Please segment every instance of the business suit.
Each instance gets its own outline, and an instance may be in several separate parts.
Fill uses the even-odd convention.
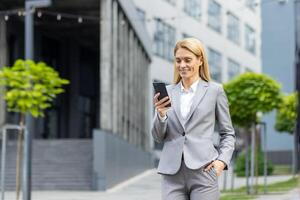
[[[204,173],[202,168],[216,159],[223,161],[228,167],[234,148],[235,136],[230,117],[227,98],[222,86],[213,82],[206,82],[200,78],[190,111],[187,117],[183,119],[180,112],[180,84],[167,86],[167,90],[171,100],[172,106],[167,112],[167,119],[162,122],[156,114],[153,122],[152,131],[152,135],[157,142],[164,142],[164,146],[162,151],[158,168],[158,173],[163,175],[163,184],[162,189],[167,188],[175,195],[172,197],[167,194],[163,195],[163,199],[188,199],[185,197],[179,197],[182,193],[176,193],[173,187],[175,182],[180,181],[187,176],[187,169],[189,176],[200,176],[198,183],[193,178],[187,179],[184,186],[191,185],[190,189],[200,182],[207,181],[207,178],[215,176],[215,180],[212,180],[211,192],[202,199],[218,199],[217,189],[217,181],[215,172]],[[220,137],[220,142],[218,150],[213,146],[213,135],[216,120],[218,121]],[[190,181],[196,182],[192,185]],[[203,194],[197,193],[198,196]],[[176,175],[176,177],[171,175]]]

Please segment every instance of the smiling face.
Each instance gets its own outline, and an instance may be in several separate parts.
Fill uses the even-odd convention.
[[[180,48],[176,51],[175,56],[175,66],[178,71],[181,78],[183,79],[187,79],[196,80],[199,76],[199,69],[202,64],[202,62],[199,57],[198,57],[194,54],[188,50],[184,48]]]

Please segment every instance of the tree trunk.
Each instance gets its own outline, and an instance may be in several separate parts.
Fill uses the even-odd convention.
[[[255,144],[256,142],[255,135],[256,137],[255,132],[256,132],[255,129],[255,124],[254,122],[251,128],[251,160],[250,158],[251,163],[250,174],[251,178],[251,182],[250,193],[253,194],[254,194],[254,178],[255,172],[254,174],[255,166],[255,148],[256,144]]]
[[[244,133],[245,149],[245,172],[246,182],[247,194],[250,194],[250,189],[249,185],[250,187],[249,180],[249,139],[250,141],[249,135],[249,131],[245,130],[244,129]]]
[[[259,158],[260,142],[260,125],[257,125],[256,123],[255,128],[256,139],[255,146],[255,174],[256,178],[255,183],[255,194],[259,193],[258,192],[258,184],[259,168],[259,160],[258,156]]]
[[[20,194],[21,185],[21,181],[20,179],[22,175],[21,172],[21,165],[23,158],[22,153],[23,155],[23,140],[24,130],[22,129],[20,129],[18,133],[17,150],[16,168],[16,200],[19,200]],[[19,125],[22,127],[24,126],[24,121],[25,117],[24,114],[21,114],[20,117],[20,121]]]

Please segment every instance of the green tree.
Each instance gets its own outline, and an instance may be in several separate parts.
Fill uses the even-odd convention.
[[[298,94],[296,92],[289,95],[285,96],[281,105],[277,110],[276,114],[276,118],[275,129],[280,132],[287,132],[291,134],[295,133],[297,115],[298,97],[297,99]]]
[[[280,92],[281,85],[270,77],[264,74],[259,74],[251,72],[247,72],[238,76],[224,85],[224,89],[228,97],[229,104],[231,116],[233,124],[245,130],[246,134],[244,134],[245,139],[246,143],[246,155],[244,156],[249,158],[248,149],[249,134],[247,134],[250,130],[252,126],[252,132],[255,136],[256,132],[255,125],[261,121],[261,115],[257,115],[272,111],[274,109],[278,108],[282,100],[282,95]],[[261,168],[259,165],[260,155],[261,155],[259,146],[260,140],[258,135],[255,140],[255,146],[252,150],[254,156],[254,160],[250,160],[256,165],[252,169],[256,176],[257,177]],[[238,166],[240,168],[237,170],[245,169],[246,162],[243,162],[244,167]],[[248,161],[247,165],[250,163]]]
[[[4,93],[4,99],[5,99],[8,111],[15,112],[23,114],[28,113],[35,117],[44,116],[44,110],[50,107],[52,103],[56,96],[64,91],[62,86],[69,83],[69,81],[65,79],[60,78],[58,73],[51,67],[46,65],[46,63],[42,62],[35,63],[34,61],[30,60],[17,60],[12,67],[3,67],[0,71],[0,86],[2,86],[2,93]]]
[[[257,117],[257,113],[266,113],[278,108],[282,100],[282,96],[280,92],[281,85],[270,77],[264,74],[259,74],[251,72],[247,72],[238,76],[224,85],[224,89],[228,97],[229,104],[230,108],[231,117],[234,124],[238,126],[246,128],[250,128],[252,124],[260,121],[261,120]]]
[[[51,104],[58,94],[64,92],[62,86],[69,83],[68,80],[60,78],[58,72],[43,62],[36,63],[31,60],[17,60],[12,67],[3,67],[0,71],[0,88],[6,102],[7,111],[20,113],[20,126],[25,126],[25,114],[30,113],[34,117],[44,117],[44,111],[51,106]],[[21,129],[18,135],[16,169],[16,199],[19,199],[20,193],[20,164],[22,160],[22,154],[23,132]]]

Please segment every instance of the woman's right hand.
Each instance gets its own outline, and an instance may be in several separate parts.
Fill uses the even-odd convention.
[[[171,107],[166,107],[170,102],[171,104],[171,98],[170,100],[168,96],[163,98],[164,99],[158,100],[158,98],[160,94],[161,93],[156,93],[154,97],[154,105],[157,111],[160,116],[161,117],[165,117],[167,112],[167,110]]]

